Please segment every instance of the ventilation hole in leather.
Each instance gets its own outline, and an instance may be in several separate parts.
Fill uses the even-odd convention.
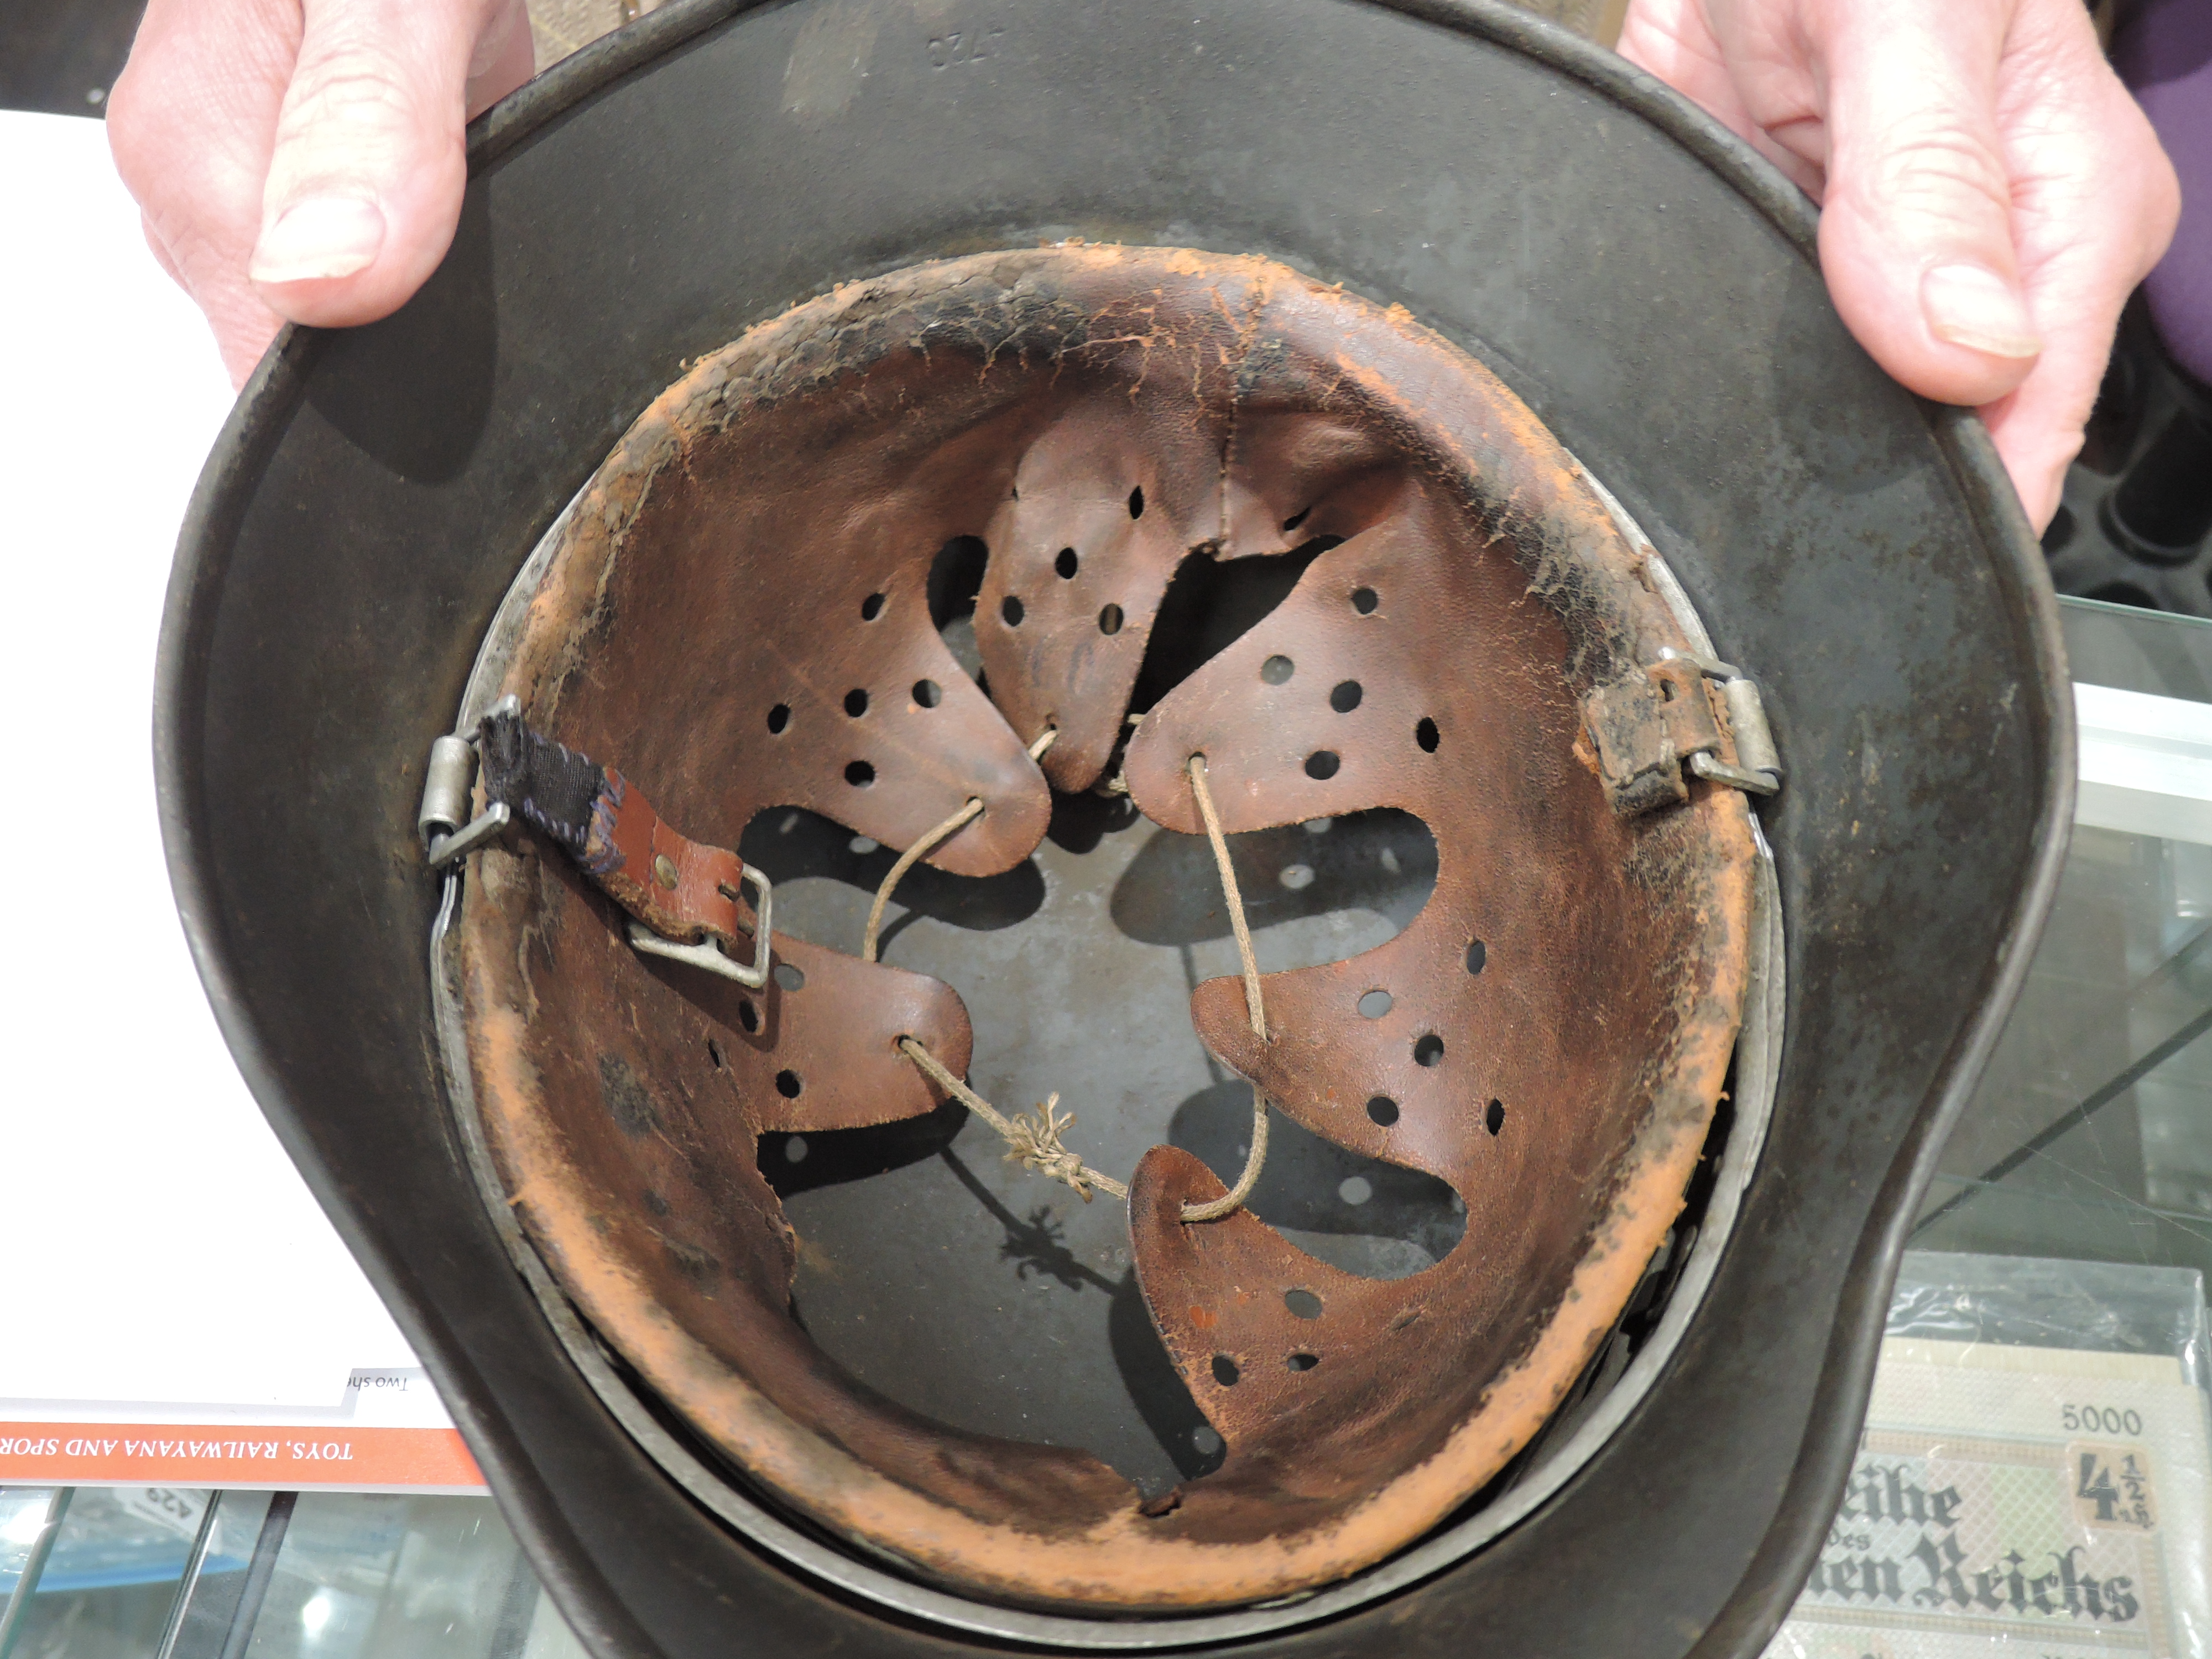
[[[1351,601],[1356,611],[1363,615],[1371,614],[1376,610],[1380,599],[1374,589],[1363,586],[1354,590],[1351,596]]]
[[[1301,1352],[1289,1354],[1286,1362],[1287,1368],[1293,1372],[1303,1373],[1314,1369],[1319,1363],[1317,1357],[1309,1352]]]
[[[791,713],[788,705],[779,703],[772,708],[767,715],[767,728],[772,735],[780,735],[788,727]]]
[[[872,784],[875,779],[875,772],[872,763],[857,760],[849,763],[844,769],[845,781],[853,787],[864,787]]]
[[[803,1090],[803,1081],[795,1071],[786,1069],[778,1072],[775,1079],[775,1086],[779,1094],[786,1099],[798,1099]]]
[[[1335,752],[1323,750],[1309,755],[1304,763],[1304,771],[1309,777],[1317,781],[1325,781],[1334,776],[1340,769],[1340,758]]]
[[[1288,890],[1299,891],[1310,885],[1316,878],[1316,872],[1312,866],[1302,863],[1293,863],[1284,867],[1278,877],[1279,884]]]
[[[874,592],[866,597],[861,604],[860,613],[863,621],[873,621],[879,616],[884,607],[885,597],[882,592]]]
[[[1467,970],[1470,975],[1478,975],[1482,972],[1486,963],[1486,947],[1483,941],[1476,939],[1468,945],[1465,957]]]
[[[1340,714],[1347,714],[1356,709],[1360,704],[1364,694],[1362,685],[1357,681],[1348,680],[1338,684],[1331,691],[1329,700],[1332,709]]]
[[[1277,653],[1266,659],[1261,667],[1260,675],[1264,683],[1273,685],[1279,685],[1287,682],[1294,674],[1295,665],[1291,659]]]
[[[773,981],[784,991],[795,993],[802,989],[805,983],[805,975],[792,963],[778,963],[772,970]]]
[[[1240,1369],[1231,1358],[1224,1354],[1215,1354],[1212,1358],[1211,1367],[1212,1374],[1217,1384],[1224,1388],[1233,1386],[1239,1381]]]
[[[1485,1126],[1488,1133],[1494,1138],[1499,1134],[1505,1121],[1505,1111],[1500,1100],[1493,1099],[1489,1102],[1485,1115]]]
[[[1662,702],[1670,702],[1675,699],[1675,687],[1670,680],[1660,679],[1658,684]]]
[[[1340,543],[1342,538],[1322,535],[1280,555],[1223,561],[1202,556],[1186,557],[1178,567],[1148,630],[1146,658],[1131,698],[1130,713],[1143,714],[1208,660],[1220,654],[1280,605],[1314,561]]]
[[[847,693],[843,700],[843,708],[849,717],[859,718],[865,714],[869,706],[869,695],[865,689],[855,688]]]
[[[1286,534],[1296,531],[1310,515],[1313,508],[1310,506],[1281,523],[1281,532]]]
[[[1443,1056],[1445,1046],[1442,1038],[1434,1033],[1428,1033],[1419,1038],[1413,1047],[1413,1057],[1417,1064],[1424,1067],[1432,1068],[1439,1065]]]
[[[738,1021],[742,1030],[748,1034],[757,1033],[761,1024],[758,1012],[754,1004],[748,1000],[739,1001],[738,1008]]]
[[[1079,561],[1076,550],[1071,547],[1061,549],[1054,560],[1054,568],[1058,576],[1064,580],[1073,579],[1077,574]]]
[[[794,1164],[803,1162],[809,1151],[806,1140],[803,1136],[794,1134],[787,1137],[782,1148],[785,1162]],[[780,1075],[779,1083],[781,1087],[781,1077],[794,1075],[787,1072]]]
[[[1005,598],[1000,607],[1002,618],[1008,626],[1018,626],[1024,619],[1024,609],[1018,597],[1010,594]]]
[[[1395,1124],[1400,1115],[1400,1109],[1396,1102],[1388,1096],[1378,1096],[1370,1099],[1366,1107],[1367,1115],[1372,1121],[1379,1127],[1388,1127]]]
[[[933,559],[926,589],[930,620],[963,672],[980,684],[981,674],[981,658],[975,637],[975,612],[988,562],[988,546],[978,538],[960,536],[946,543]]]
[[[1133,520],[1141,518],[1145,509],[1145,499],[1142,489],[1140,485],[1133,489],[1127,501],[1129,515]]]
[[[722,1069],[725,1065],[725,1058],[718,1042],[712,1038],[708,1038],[706,1044],[710,1061],[715,1069]]]
[[[1293,1288],[1285,1292],[1284,1299],[1286,1310],[1297,1318],[1310,1320],[1319,1317],[1322,1310],[1322,1303],[1320,1297],[1310,1290],[1303,1288]]]
[[[1124,614],[1121,606],[1109,603],[1101,610],[1098,618],[1098,625],[1101,634],[1110,636],[1119,633],[1123,624]]]
[[[1379,1018],[1389,1013],[1395,1001],[1389,991],[1378,988],[1365,992],[1358,1000],[1357,1006],[1358,1012],[1364,1018],[1371,1019]]]
[[[1433,753],[1438,749],[1440,739],[1439,729],[1432,718],[1423,717],[1417,725],[1415,733],[1417,744],[1425,752]]]
[[[980,538],[962,535],[946,542],[933,559],[926,586],[926,598],[933,625],[942,630],[951,621],[973,613],[986,571],[988,555],[988,546]]]
[[[1365,1204],[1372,1198],[1374,1190],[1372,1184],[1365,1176],[1354,1175],[1345,1178],[1339,1185],[1338,1196],[1345,1205],[1355,1206]]]
[[[935,708],[942,700],[942,690],[937,682],[926,678],[916,682],[912,689],[913,698],[916,704],[922,708]]]

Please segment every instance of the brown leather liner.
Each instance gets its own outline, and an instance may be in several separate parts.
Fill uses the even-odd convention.
[[[1198,751],[1232,832],[1387,804],[1419,814],[1437,838],[1437,889],[1415,923],[1377,952],[1267,981],[1270,1041],[1252,1040],[1232,981],[1200,986],[1193,1014],[1208,1046],[1318,1133],[1449,1181],[1468,1202],[1467,1235],[1444,1262],[1406,1281],[1357,1280],[1304,1257],[1250,1214],[1187,1227],[1178,1206],[1220,1186],[1187,1154],[1156,1148],[1135,1171],[1129,1207],[1140,1284],[1170,1354],[1230,1448],[1224,1466],[1149,1516],[1127,1483],[1085,1454],[956,1433],[860,1389],[788,1317],[790,1233],[754,1164],[758,1132],[890,1121],[939,1104],[891,1043],[911,1032],[960,1071],[969,1030],[957,996],[934,981],[778,939],[805,985],[763,995],[628,950],[617,909],[554,854],[527,846],[476,858],[459,937],[476,1096],[518,1217],[584,1314],[671,1407],[767,1490],[828,1528],[975,1593],[1035,1604],[1183,1608],[1270,1598],[1340,1577],[1398,1550],[1467,1500],[1535,1432],[1609,1329],[1675,1213],[1724,1077],[1743,995],[1753,844],[1741,798],[1693,781],[1685,806],[1617,817],[1593,769],[1580,700],[1685,641],[1592,489],[1527,409],[1481,368],[1407,319],[1255,258],[1073,246],[917,266],[807,303],[702,361],[643,415],[578,503],[537,594],[505,683],[535,726],[619,767],[691,836],[726,844],[764,807],[801,805],[899,848],[975,796],[986,811],[928,858],[957,874],[1005,870],[1042,838],[1049,798],[1024,744],[1057,725],[1044,770],[1061,787],[1087,785],[1109,765],[1161,597],[1183,558],[1264,556],[1333,536],[1282,607],[1159,703],[1127,746],[1127,779],[1139,807],[1172,830],[1197,830],[1182,765]],[[926,613],[927,571],[940,546],[973,534],[992,554],[976,621],[990,700],[954,664]],[[1376,1019],[1356,1006],[1374,988],[1395,999]]]

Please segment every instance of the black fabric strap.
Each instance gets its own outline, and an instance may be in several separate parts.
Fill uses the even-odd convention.
[[[501,803],[580,860],[584,858],[599,798],[608,790],[605,769],[589,758],[531,730],[516,712],[496,712],[485,717],[479,732],[483,783],[488,804]]]

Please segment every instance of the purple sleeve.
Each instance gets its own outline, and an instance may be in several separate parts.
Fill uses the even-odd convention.
[[[2154,324],[2174,359],[2200,382],[2212,384],[2212,0],[2140,0],[2113,43],[2113,58],[2120,74],[2148,113],[2179,175],[2183,199],[2179,227],[2171,248],[2146,283],[2146,296]]]

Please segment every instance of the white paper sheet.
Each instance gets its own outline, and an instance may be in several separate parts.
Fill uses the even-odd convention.
[[[6,641],[0,653],[0,720],[5,720],[11,876],[0,933],[0,1401],[112,1401],[338,1407],[353,1370],[418,1363],[269,1130],[232,1064],[192,969],[170,896],[155,816],[150,738],[154,653],[176,532],[201,465],[229,409],[231,392],[207,327],[149,252],[98,121],[0,112],[0,489]]]

